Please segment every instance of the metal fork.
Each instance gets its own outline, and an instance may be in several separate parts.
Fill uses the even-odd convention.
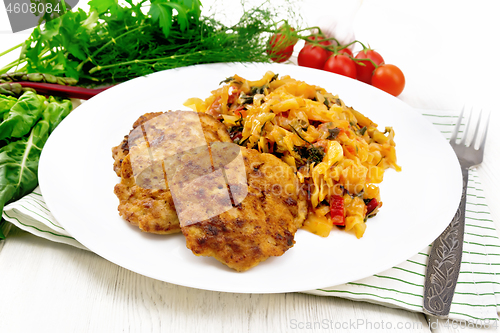
[[[446,318],[449,314],[450,308],[460,269],[462,253],[464,232],[466,199],[469,167],[478,165],[482,162],[484,151],[489,119],[487,120],[485,132],[478,149],[474,149],[478,139],[479,128],[481,121],[481,111],[470,145],[466,145],[467,134],[471,123],[472,111],[467,123],[466,128],[460,143],[456,142],[457,137],[464,113],[465,106],[461,113],[449,143],[453,148],[458,158],[461,168],[463,179],[462,197],[457,211],[451,222],[441,235],[434,241],[428,261],[424,289],[424,299],[423,308],[425,313],[442,318]]]

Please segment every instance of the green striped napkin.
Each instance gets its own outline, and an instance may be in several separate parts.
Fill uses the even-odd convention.
[[[35,235],[52,241],[64,243],[83,249],[87,250],[87,248],[73,238],[55,219],[50,212],[41,194],[39,186],[33,192],[25,196],[19,200],[11,203],[4,207],[3,218],[20,228]]]
[[[499,318],[497,313],[500,309],[500,240],[486,203],[482,187],[476,171],[471,169],[469,176],[464,243],[461,270],[451,308],[450,319],[465,321],[472,321],[476,324],[486,324]],[[397,266],[368,278],[338,286],[309,291],[307,293],[326,296],[333,296],[375,303],[391,307],[403,308],[411,311],[422,312],[423,296],[423,288],[426,266],[430,250],[429,246]],[[37,188],[30,194],[4,208],[3,218],[21,228],[38,236],[54,241],[65,243],[79,248],[86,249],[63,229],[52,216]],[[418,110],[439,129],[448,140],[458,117],[441,111]]]

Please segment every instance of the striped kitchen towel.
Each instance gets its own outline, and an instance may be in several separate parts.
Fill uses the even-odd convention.
[[[33,192],[25,196],[19,200],[11,203],[4,207],[3,218],[20,228],[37,236],[53,241],[68,244],[83,249],[87,250],[87,248],[73,238],[55,219],[50,212],[41,194],[39,186]]]
[[[488,325],[497,320],[500,309],[500,240],[485,199],[483,190],[476,170],[471,170],[469,176],[464,243],[461,269],[449,317],[453,319]],[[430,250],[430,245],[411,258],[393,268],[370,277],[342,285],[307,291],[307,293],[325,296],[333,296],[375,303],[391,307],[397,307],[417,312],[422,312],[424,281],[427,261]],[[52,216],[38,188],[30,194],[4,208],[3,217],[20,228],[53,241],[65,243],[79,248],[86,249],[67,233]],[[458,117],[441,111],[418,110],[439,129],[448,141]]]

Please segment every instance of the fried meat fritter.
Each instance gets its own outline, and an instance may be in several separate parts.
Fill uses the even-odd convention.
[[[292,168],[275,156],[233,144],[224,125],[212,116],[202,113],[194,117],[180,111],[171,113],[168,119],[162,120],[161,113],[149,113],[142,116],[134,123],[134,130],[117,146],[113,148],[114,169],[122,180],[114,188],[119,201],[118,211],[122,217],[145,232],[167,234],[182,231],[186,239],[186,245],[196,255],[211,256],[236,271],[245,271],[272,256],[280,256],[294,245],[294,235],[302,225],[307,213],[306,195],[299,190],[299,181]],[[194,129],[198,118],[201,122],[204,135]]]
[[[299,190],[298,180],[291,167],[273,155],[259,152],[255,150],[241,147],[247,181],[247,194],[243,201],[227,211],[203,221],[190,224],[181,227],[187,243],[187,247],[192,250],[194,254],[201,256],[211,256],[229,267],[241,272],[253,267],[272,256],[280,256],[294,245],[294,236],[297,229],[301,227],[307,212],[307,206],[305,194]],[[211,199],[212,194],[201,191],[196,198],[185,198],[185,200],[193,200],[203,202]],[[232,170],[226,170],[226,174],[231,174]],[[235,187],[230,186],[231,190],[235,193]],[[213,148],[212,157],[216,160]]]
[[[129,154],[129,150],[128,141],[129,135],[126,135],[122,141],[118,146],[112,148],[112,156],[114,160],[114,171],[116,172],[117,176],[121,177],[121,166],[124,158]],[[131,133],[139,126],[156,117],[164,113],[162,112],[155,112],[151,113],[147,113],[139,117],[134,123],[130,132]]]
[[[132,131],[124,139],[121,144],[113,148],[112,152],[114,160],[114,170],[121,178],[121,182],[115,186],[115,193],[119,200],[118,210],[121,216],[130,223],[139,227],[142,231],[159,234],[168,234],[180,231],[179,220],[177,216],[171,192],[166,181],[163,187],[156,186],[149,188],[143,184],[137,185],[131,158],[130,149],[147,149],[150,143],[141,145],[131,146],[134,142],[134,136],[142,135],[142,131]],[[210,115],[198,113],[204,137],[197,140],[205,140],[209,143],[214,142],[231,142],[229,135],[224,125]],[[181,143],[186,141],[186,135],[180,127],[179,130],[169,130],[165,137],[159,136],[156,140],[163,139]],[[164,113],[158,112],[156,113],[148,113],[140,117],[133,125],[134,130],[140,126],[146,127],[150,124],[154,123],[153,119]],[[171,115],[183,117],[179,113],[188,114],[183,111],[176,111]],[[161,155],[158,160],[162,160]],[[144,174],[149,175],[146,171]]]
[[[199,113],[199,115],[205,138],[207,143],[216,142],[232,142],[225,126],[219,121],[212,116],[204,113]],[[112,148],[112,157],[114,160],[114,170],[119,177],[121,177],[121,165],[124,159],[129,153],[129,135],[126,135],[120,144]],[[146,123],[152,119],[163,114],[163,112],[152,112],[140,116],[134,123],[130,132],[131,133],[138,127]],[[175,111],[179,113],[184,111]]]

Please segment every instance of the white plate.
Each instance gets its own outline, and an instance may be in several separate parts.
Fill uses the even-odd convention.
[[[351,79],[326,72],[296,66],[273,64],[211,64],[168,70],[132,80],[112,88],[87,101],[68,116],[51,135],[43,150],[39,168],[39,177],[42,193],[52,213],[68,232],[84,245],[107,260],[140,274],[175,284],[209,290],[248,293],[265,293],[301,291],[336,285],[356,280],[378,273],[402,262],[430,244],[441,233],[452,218],[458,206],[462,180],[458,161],[450,146],[433,126],[403,102],[375,88]],[[297,231],[295,246],[280,257],[271,258],[245,273],[237,273],[212,258],[198,257],[186,248],[183,234],[162,236],[143,233],[121,218],[117,211],[118,201],[113,192],[114,186],[119,180],[112,168],[111,147],[118,145],[138,117],[147,112],[186,109],[182,103],[190,97],[206,98],[227,77],[236,74],[251,80],[259,79],[268,70],[323,87],[328,91],[339,95],[346,103],[374,120],[380,127],[393,126],[396,136],[398,162],[403,168],[403,172],[387,171],[381,187],[383,207],[378,215],[368,221],[364,237],[358,240],[353,234],[335,229],[328,238],[322,238],[302,230]]]

